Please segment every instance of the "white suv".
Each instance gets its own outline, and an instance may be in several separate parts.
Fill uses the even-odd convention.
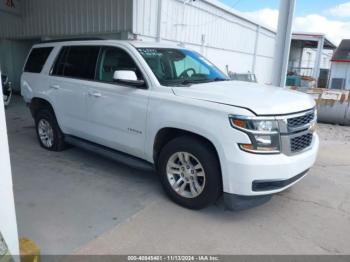
[[[48,150],[59,151],[64,149],[66,143],[82,147],[134,166],[143,168],[152,166],[156,169],[165,191],[174,202],[189,208],[200,209],[214,202],[223,194],[227,207],[234,210],[248,208],[265,202],[274,194],[284,190],[302,179],[315,162],[320,140],[314,131],[317,116],[313,99],[308,95],[293,91],[250,83],[232,81],[213,64],[196,52],[184,48],[140,42],[105,40],[73,40],[47,42],[35,45],[28,56],[21,81],[22,94],[35,120],[37,134],[41,146]]]

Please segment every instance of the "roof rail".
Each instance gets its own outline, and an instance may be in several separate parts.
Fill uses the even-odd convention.
[[[97,38],[97,37],[95,38],[71,38],[61,39],[57,39],[41,41],[40,44],[51,43],[65,42],[76,41],[91,41],[102,40],[106,40],[102,38]]]

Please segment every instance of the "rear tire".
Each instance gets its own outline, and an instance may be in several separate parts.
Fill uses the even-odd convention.
[[[171,141],[161,150],[158,162],[157,169],[164,189],[168,196],[176,203],[184,207],[192,209],[202,209],[214,203],[222,195],[222,179],[219,161],[215,151],[210,145],[198,138],[184,136],[175,139]]]
[[[12,89],[10,86],[3,95],[4,106],[6,107],[10,104],[12,96]]]
[[[61,151],[65,149],[66,145],[64,141],[64,135],[59,127],[55,116],[52,110],[45,108],[36,113],[35,118],[35,123],[37,136],[40,144],[44,149],[51,151]]]

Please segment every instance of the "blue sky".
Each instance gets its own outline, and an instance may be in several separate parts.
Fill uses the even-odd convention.
[[[337,5],[347,2],[343,0],[296,0],[296,16],[303,16],[314,13],[325,14],[325,11],[328,10]],[[220,0],[223,2],[237,10],[246,12],[250,11],[259,10],[265,8],[278,9],[279,4],[279,0]]]
[[[322,33],[326,35],[330,40],[337,44],[343,39],[350,39],[350,0],[296,0],[296,9],[293,26],[293,30],[299,32]],[[219,0],[222,2],[242,13],[242,15],[270,28],[275,29],[277,28],[278,16],[279,0]]]

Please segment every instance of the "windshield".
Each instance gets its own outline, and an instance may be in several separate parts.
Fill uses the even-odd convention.
[[[160,83],[167,86],[178,85],[184,85],[209,82],[229,80],[227,76],[223,73],[214,65],[206,59],[197,53],[189,50],[183,49],[148,48],[138,48],[138,50],[148,64]]]

